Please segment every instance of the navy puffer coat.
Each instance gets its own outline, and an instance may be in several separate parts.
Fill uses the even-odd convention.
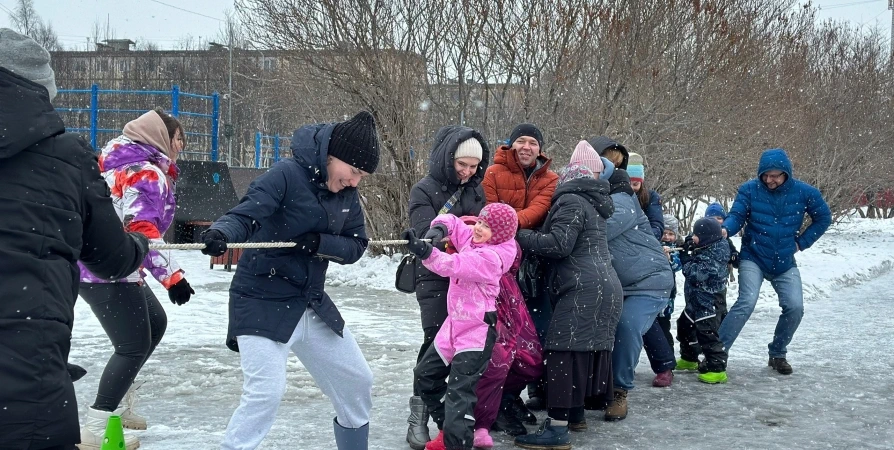
[[[235,337],[241,335],[258,335],[283,343],[288,341],[304,312],[309,305],[332,330],[341,336],[345,322],[334,304],[324,290],[325,275],[330,260],[344,265],[354,263],[363,255],[368,243],[358,192],[355,188],[346,188],[338,193],[331,193],[326,186],[328,145],[334,124],[307,125],[295,131],[291,143],[293,157],[280,161],[252,182],[246,195],[239,204],[212,224],[211,228],[219,230],[227,236],[228,242],[268,242],[287,241],[302,234],[311,232],[320,233],[320,243],[316,256],[308,256],[287,248],[245,250],[240,260],[230,288],[228,347],[238,352]]]

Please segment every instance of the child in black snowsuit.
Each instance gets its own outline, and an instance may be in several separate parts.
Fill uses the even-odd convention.
[[[677,322],[678,338],[681,349],[681,358],[684,362],[697,363],[700,350],[705,356],[705,360],[698,365],[699,380],[706,383],[723,383],[727,382],[726,367],[728,354],[719,338],[720,319],[717,312],[717,305],[718,296],[725,295],[730,257],[729,245],[722,236],[720,224],[714,218],[701,218],[693,226],[693,234],[686,244],[687,252],[680,254],[685,278],[684,291],[686,305]]]
[[[713,202],[707,207],[704,218],[712,218],[722,225],[727,216],[727,212],[721,204],[717,202]],[[732,272],[732,269],[738,269],[739,265],[738,257],[739,253],[729,236],[726,240],[728,244],[730,252],[729,271]],[[717,297],[718,301],[716,305],[717,313],[721,324],[727,314],[728,310],[726,302],[726,290],[724,290],[723,295]],[[730,281],[735,281],[735,278],[730,274]]]

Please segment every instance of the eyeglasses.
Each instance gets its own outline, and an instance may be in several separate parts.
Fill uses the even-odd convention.
[[[778,173],[780,174],[772,174],[766,173],[762,174],[762,179],[767,180],[771,179],[778,180],[782,179],[785,177],[785,173],[783,172]]]

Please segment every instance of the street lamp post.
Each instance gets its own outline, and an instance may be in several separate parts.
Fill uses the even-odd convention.
[[[228,81],[228,117],[227,121],[232,130],[232,106],[233,90],[232,86],[233,64],[233,35],[232,24],[229,24],[228,29],[229,40],[228,45],[229,60]],[[232,156],[232,145],[233,137],[232,135],[227,139],[228,144],[227,165],[232,166],[233,159]]]

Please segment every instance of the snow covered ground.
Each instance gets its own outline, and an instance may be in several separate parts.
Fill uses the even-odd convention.
[[[795,374],[782,377],[767,368],[767,350],[780,308],[767,282],[755,311],[730,353],[727,385],[700,384],[692,374],[679,373],[669,389],[651,388],[652,374],[644,354],[636,375],[637,388],[629,394],[630,412],[627,419],[616,423],[603,422],[601,411],[586,412],[590,431],[571,435],[575,448],[653,449],[658,448],[894,448],[894,346],[890,337],[894,327],[894,221],[854,220],[835,226],[812,248],[797,256],[805,286],[805,317],[788,352]],[[137,433],[145,450],[216,449],[240,396],[242,380],[238,355],[224,347],[227,322],[227,288],[233,273],[208,269],[208,258],[195,251],[175,252],[197,294],[183,307],[168,303],[159,285],[152,285],[165,305],[169,321],[165,337],[137,379],[146,381],[137,410],[149,419],[149,430]],[[421,334],[415,297],[393,290],[393,276],[399,258],[364,258],[352,266],[330,265],[328,292],[339,307],[362,348],[375,376],[370,449],[409,449],[404,441],[413,368]],[[275,424],[261,449],[335,449],[331,426],[333,408],[294,356],[289,363],[288,387]],[[81,417],[94,398],[99,377],[111,350],[110,342],[85,302],[77,302],[71,361],[84,366],[89,373],[76,384]],[[510,437],[493,432],[497,449],[515,448]],[[737,286],[731,282],[728,304],[735,302]]]

